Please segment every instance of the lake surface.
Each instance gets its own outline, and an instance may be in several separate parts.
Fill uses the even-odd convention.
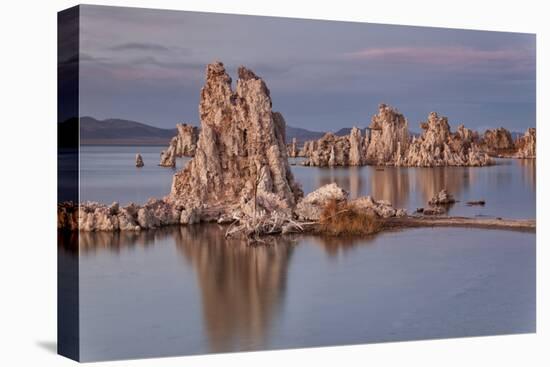
[[[176,226],[138,233],[80,233],[80,308],[81,358],[86,361],[269,349],[534,332],[536,325],[535,258],[535,234],[510,231],[444,228],[395,231],[358,239],[299,236],[277,238],[276,243],[266,246],[250,246],[241,240],[224,238],[225,227],[210,225]],[[451,214],[535,218],[535,161],[502,160],[498,166],[481,168],[405,169],[386,168],[378,172],[374,167],[332,168],[291,167],[306,193],[325,183],[336,182],[355,196],[369,194],[410,210],[425,205],[430,196],[444,186],[461,201],[486,199],[486,207],[468,207],[459,202],[451,208]],[[83,147],[81,154],[81,200],[133,202],[142,203],[150,197],[162,197],[169,191],[174,170],[157,166],[161,147]],[[145,168],[136,169],[133,162],[138,151],[144,156]],[[179,159],[178,166],[182,166],[187,159]]]
[[[497,216],[509,218],[535,218],[536,168],[536,160],[499,159],[497,165],[485,167],[398,168],[394,167],[384,167],[381,171],[374,166],[321,168],[296,165],[291,167],[297,181],[301,183],[306,194],[325,184],[334,182],[349,192],[352,197],[370,195],[377,199],[389,200],[395,207],[408,209],[410,214],[417,208],[426,206],[429,199],[444,187],[460,201],[449,209],[449,215],[480,216]],[[185,165],[189,158],[178,158],[176,169],[158,166],[162,147],[149,146],[141,147],[85,146],[81,148],[80,164],[81,168],[81,184],[80,195],[81,201],[91,200],[110,204],[116,200],[125,206],[128,202],[144,203],[151,197],[160,198],[169,193],[174,173]],[[143,156],[145,167],[135,168],[135,155],[139,152]],[[465,205],[467,201],[484,199],[487,203],[484,207]]]

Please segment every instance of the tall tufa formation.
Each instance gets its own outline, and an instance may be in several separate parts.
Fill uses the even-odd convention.
[[[303,194],[299,186],[294,180],[288,161],[285,139],[285,121],[280,113],[272,111],[272,104],[269,91],[263,80],[245,67],[240,67],[238,71],[239,78],[234,92],[231,85],[232,81],[221,62],[216,62],[207,66],[205,84],[201,91],[199,108],[201,128],[194,158],[187,165],[184,169],[174,175],[171,192],[167,200],[189,209],[199,208],[218,208],[221,215],[229,213],[236,208],[253,205],[271,206],[275,209],[283,208],[292,208]]]
[[[369,164],[379,164],[383,165],[394,162],[399,161],[402,155],[408,148],[409,138],[408,124],[406,118],[394,108],[385,104],[380,104],[378,114],[374,115],[367,131],[371,133],[366,136],[367,144],[365,158]]]
[[[349,151],[349,165],[354,166],[359,166],[363,164],[363,140],[361,130],[354,126],[351,130],[349,137],[350,148]]]
[[[501,155],[506,154],[514,150],[514,142],[511,133],[503,127],[498,128],[486,130],[483,136],[482,143],[483,148],[491,155]]]
[[[297,143],[297,139],[295,137],[291,139],[293,140],[292,141],[288,146],[288,156],[294,158],[296,158],[298,155]]]
[[[423,131],[422,135],[417,140],[414,137],[406,153],[401,160],[395,162],[395,165],[402,166],[415,166],[422,167],[445,166],[483,166],[495,163],[486,153],[481,151],[476,141],[477,134],[461,125],[458,129],[456,133],[452,133],[446,117],[440,116],[436,112],[431,112],[428,117],[428,120],[420,125]]]
[[[516,140],[515,145],[517,151],[515,156],[518,158],[536,158],[536,128],[528,128],[524,135],[520,137]]]

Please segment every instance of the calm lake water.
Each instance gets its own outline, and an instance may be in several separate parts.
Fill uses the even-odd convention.
[[[224,240],[224,227],[211,225],[172,227],[138,233],[82,233],[80,239],[80,324],[82,361],[347,344],[535,332],[535,233],[471,229],[419,229],[390,232],[367,238],[354,239],[301,236],[279,238],[275,244],[267,246],[249,246],[241,240]],[[451,208],[451,214],[535,218],[535,161],[501,160],[497,166],[480,168],[407,169],[385,168],[382,172],[370,167],[324,169],[296,166],[291,167],[306,193],[325,183],[336,182],[355,196],[369,194],[410,210],[425,205],[432,194],[445,187],[461,201],[486,199],[486,207],[466,207],[462,201]],[[157,167],[161,147],[83,147],[81,154],[81,200],[132,202],[143,203],[147,198],[164,196],[169,190],[174,169]],[[133,162],[138,151],[144,156],[145,168],[136,169]],[[187,160],[179,159],[179,168]]]

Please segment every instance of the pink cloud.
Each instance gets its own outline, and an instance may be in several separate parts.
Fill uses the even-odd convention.
[[[456,46],[454,47],[399,47],[377,48],[369,48],[349,53],[344,54],[345,59],[394,61],[409,62],[431,65],[474,65],[498,62],[503,62],[517,66],[531,65],[534,61],[534,56],[529,50],[520,49],[484,50],[465,47]]]

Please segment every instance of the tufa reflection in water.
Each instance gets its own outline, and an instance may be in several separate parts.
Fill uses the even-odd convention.
[[[521,168],[522,174],[521,176],[523,181],[531,187],[533,191],[536,191],[536,159],[516,159],[516,164]]]
[[[320,169],[316,182],[316,187],[320,187],[326,184],[335,183],[349,192],[352,199],[365,195],[370,195],[377,200],[388,200],[395,208],[407,207],[410,199],[410,195],[419,192],[423,202],[427,201],[444,188],[456,195],[466,190],[475,183],[477,176],[476,167],[444,167],[422,168],[387,167],[376,167],[370,166],[354,167],[333,167]],[[368,177],[368,185],[364,181],[364,177]]]
[[[269,344],[267,338],[275,318],[284,302],[288,267],[296,244],[304,235],[273,236],[267,245],[251,246],[248,241],[237,238],[225,238],[226,227],[215,224],[204,224],[191,226],[174,226],[139,232],[80,232],[80,250],[82,256],[90,255],[100,251],[107,251],[117,254],[126,248],[147,247],[172,239],[178,251],[195,272],[201,296],[203,320],[208,339],[210,350],[216,352],[259,349]],[[376,238],[374,236],[360,237],[308,236],[311,242],[322,248],[330,258]]]
[[[283,300],[286,286],[286,275],[290,258],[294,248],[289,237],[274,237],[275,242],[264,246],[249,246],[246,241],[235,239],[226,239],[224,235],[225,231],[213,226],[185,226],[176,234],[175,241],[177,248],[193,267],[196,272],[202,296],[203,314],[211,350],[217,352],[236,350],[256,349],[266,344],[265,338],[273,317]]]
[[[235,238],[225,239],[225,227],[214,224],[204,224],[191,226],[175,226],[140,232],[81,232],[80,245],[81,254],[85,255],[100,251],[120,252],[124,248],[152,246],[163,239],[172,238],[178,251],[195,271],[202,300],[202,312],[211,352],[258,349],[267,344],[266,337],[272,321],[284,298],[288,266],[293,250],[295,241],[289,236],[274,236],[268,245],[250,246],[248,241]]]

